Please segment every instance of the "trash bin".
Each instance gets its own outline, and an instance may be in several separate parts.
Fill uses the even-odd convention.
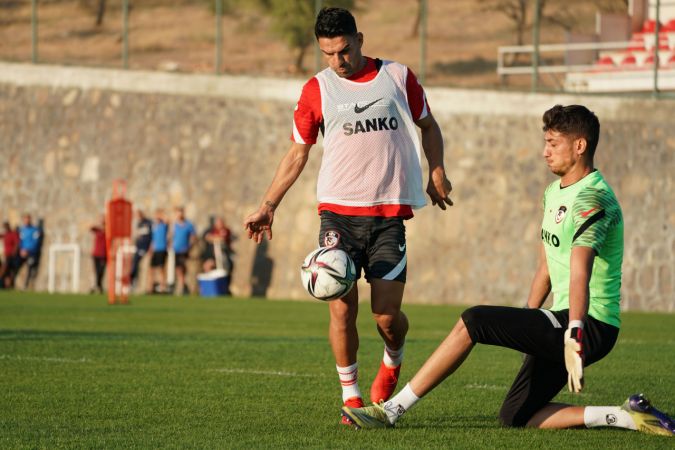
[[[212,297],[229,295],[229,275],[225,270],[217,269],[198,275],[197,278],[201,297]]]

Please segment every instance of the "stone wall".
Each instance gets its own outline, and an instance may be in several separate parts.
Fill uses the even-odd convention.
[[[24,211],[46,220],[46,248],[53,242],[80,242],[85,258],[92,245],[88,230],[110,196],[113,179],[126,179],[128,198],[145,211],[182,205],[201,231],[211,215],[223,215],[237,237],[233,291],[239,295],[265,295],[271,298],[308,298],[299,282],[299,263],[316,244],[319,220],[316,212],[315,179],[320,161],[321,145],[315,147],[303,174],[285,198],[275,218],[274,240],[260,248],[246,240],[242,225],[244,216],[255,210],[289,142],[293,106],[302,86],[301,81],[153,73],[11,64],[0,64],[0,218],[17,222]],[[422,303],[461,303],[524,304],[535,266],[540,227],[540,204],[544,187],[554,179],[542,161],[541,112],[555,104],[584,103],[599,115],[603,129],[595,163],[613,186],[624,210],[626,234],[623,303],[626,309],[669,311],[675,310],[675,214],[673,196],[675,133],[672,122],[675,110],[673,102],[635,99],[428,89],[429,103],[444,132],[446,168],[453,183],[455,206],[444,212],[427,206],[407,223],[409,267],[406,301]],[[93,279],[87,258],[82,268],[83,291]],[[46,267],[43,263],[36,287],[46,288]]]

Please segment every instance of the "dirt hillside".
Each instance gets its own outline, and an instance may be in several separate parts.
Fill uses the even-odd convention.
[[[429,0],[429,10],[426,85],[458,86],[475,88],[501,86],[496,71],[497,48],[501,45],[513,45],[515,41],[514,25],[501,13],[484,9],[477,0]],[[130,15],[129,65],[131,69],[170,70],[184,72],[213,72],[215,61],[215,17],[206,2],[169,0],[133,0]],[[109,0],[102,26],[95,26],[95,15],[85,0],[46,0],[38,2],[39,32],[38,45],[39,61],[45,63],[110,67],[122,67],[122,22],[120,0]],[[294,54],[272,33],[270,19],[251,8],[223,18],[222,73],[305,77],[315,71],[314,52],[309,50],[304,60],[304,74],[293,70]],[[417,4],[416,0],[357,0],[356,22],[365,35],[364,54],[403,62],[419,73],[419,39],[413,35]],[[31,61],[30,2],[18,0],[0,0],[0,61]],[[591,5],[580,7],[575,30],[592,31],[595,8]],[[563,42],[564,33],[560,27],[548,25],[542,31],[542,42]],[[509,87],[529,86],[529,77],[511,77]],[[554,85],[556,80],[544,79],[544,83]],[[525,41],[530,42],[531,33],[528,29]]]

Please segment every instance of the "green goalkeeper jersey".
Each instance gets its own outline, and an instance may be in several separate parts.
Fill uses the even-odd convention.
[[[621,269],[623,257],[623,220],[621,208],[612,190],[597,169],[574,184],[561,188],[559,180],[550,184],[545,191],[543,200],[544,216],[542,224],[541,237],[544,245],[554,300],[551,310],[557,311],[569,308],[570,261],[572,246],[592,247],[596,254],[589,285],[590,296],[588,314],[596,319],[619,328],[620,322],[620,305]]]

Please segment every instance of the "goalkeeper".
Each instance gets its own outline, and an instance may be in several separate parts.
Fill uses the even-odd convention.
[[[458,368],[477,343],[506,347],[525,353],[526,357],[501,407],[500,420],[507,427],[556,428],[610,426],[672,436],[675,431],[675,422],[654,408],[642,394],[633,395],[621,406],[575,406],[550,402],[567,383],[571,392],[580,392],[583,387],[583,368],[605,357],[615,344],[619,333],[621,270],[623,254],[623,221],[621,209],[611,188],[592,162],[599,136],[599,122],[594,113],[579,105],[564,106],[557,105],[543,114],[545,144],[543,156],[550,170],[561,178],[545,189],[539,260],[525,309],[495,306],[476,306],[465,311],[451,332],[407,385],[389,401],[362,408],[343,407],[343,414],[357,426],[367,428],[392,426],[405,412]],[[555,296],[551,310],[540,309],[551,290]]]

